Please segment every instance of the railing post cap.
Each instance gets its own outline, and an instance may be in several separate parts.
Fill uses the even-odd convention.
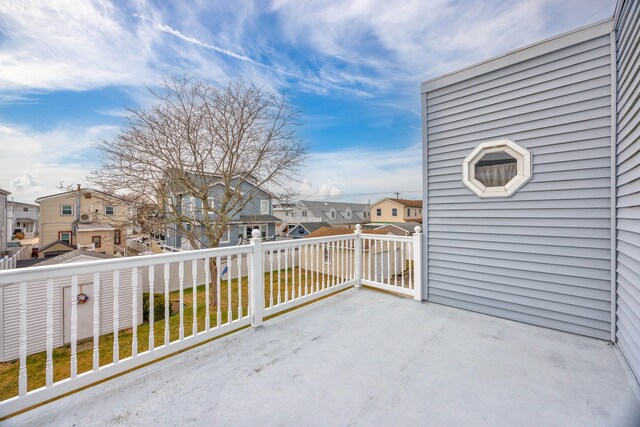
[[[357,232],[361,232],[362,230],[362,225],[360,224],[356,224],[355,228]]]
[[[422,232],[422,227],[420,226],[415,226],[414,230],[416,234],[418,234]]]
[[[263,236],[262,235],[260,231],[261,230],[256,229],[254,229],[251,234],[253,239],[259,239]]]

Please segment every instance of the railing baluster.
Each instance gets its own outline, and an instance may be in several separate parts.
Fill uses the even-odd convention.
[[[179,264],[178,276],[179,282],[179,340],[183,342],[184,336],[184,261],[180,261]]]
[[[136,357],[138,352],[137,320],[137,315],[138,313],[137,308],[138,304],[137,300],[138,278],[138,268],[133,266],[132,271],[132,289],[133,293],[132,302],[132,357]]]
[[[292,299],[295,300],[296,298],[296,294],[295,267],[295,248],[291,248],[291,259],[292,263],[291,268],[292,288]]]
[[[113,334],[114,338],[113,343],[113,363],[115,364],[119,362],[119,338],[118,334],[119,330],[119,278],[119,270],[114,270],[113,275]]]
[[[210,330],[210,285],[211,277],[210,266],[211,258],[205,258],[205,330],[208,331]]]
[[[289,275],[288,266],[288,253],[286,247],[284,250],[284,261],[285,267],[284,274],[285,284],[284,303],[288,302],[289,298],[288,275]]]
[[[281,252],[278,248],[277,253],[277,304],[280,305],[281,303]]]
[[[242,290],[241,269],[242,255],[238,253],[237,258],[237,284],[239,292],[239,318],[243,318],[242,296]],[[248,289],[248,293],[247,298],[249,298],[250,294],[249,287]],[[229,274],[231,274],[231,267],[229,270]]]
[[[397,276],[396,272],[397,268],[397,245],[395,240],[394,239],[393,246],[393,252],[394,258],[393,256],[394,262],[394,286],[397,286]]]
[[[243,315],[242,308],[242,288],[241,283],[238,279],[237,283],[238,291],[238,319],[242,319]],[[231,280],[232,269],[231,266],[228,266],[228,270],[229,280]]]
[[[148,346],[150,351],[154,351],[155,347],[155,333],[154,329],[155,315],[155,275],[155,265],[150,265],[148,269],[149,277],[149,341]]]
[[[387,241],[387,267],[387,284],[391,285],[391,264],[390,259],[391,259],[390,255],[391,255],[390,245],[390,241]]]
[[[170,327],[169,323],[170,309],[169,293],[170,271],[170,266],[167,262],[164,265],[164,294],[165,298],[164,317],[164,345],[166,346],[170,344]]]
[[[314,246],[312,243],[310,246],[310,269],[311,275],[310,273],[311,287],[311,293],[315,293],[314,280],[314,271],[315,273],[313,260],[314,258]]]
[[[22,397],[27,394],[27,307],[28,296],[27,291],[28,282],[21,282],[19,292],[19,311],[20,315],[19,332],[19,361],[20,365],[19,370],[19,396]]]
[[[227,295],[228,302],[227,313],[228,318],[226,322],[231,323],[233,319],[233,314],[232,293],[231,280],[231,276],[228,272],[227,277],[227,286],[228,290]],[[229,266],[231,263],[231,256],[227,255],[226,261],[226,265]]]
[[[326,289],[325,288],[325,259],[324,259],[326,247],[324,243],[321,243],[321,251],[320,255],[321,269],[321,283],[320,285],[322,290]]]
[[[216,304],[217,320],[216,327],[220,327],[222,323],[221,304],[221,278],[220,273],[221,259],[218,255],[216,258],[216,282],[217,286],[216,293]]]
[[[367,239],[368,249],[368,279],[372,281],[374,281],[373,270],[373,261],[374,263],[373,254],[373,242],[371,239]]]
[[[306,245],[305,250],[305,295],[309,294],[310,289],[308,281],[308,273],[310,265],[309,264],[311,245]]]
[[[71,279],[71,290],[70,294],[71,302],[70,336],[70,377],[73,379],[77,377],[77,317],[77,308],[78,286],[78,275],[73,275]]]
[[[272,307],[274,306],[273,289],[273,278],[274,274],[273,267],[273,250],[269,250],[269,267],[270,287],[270,305],[268,306]]]
[[[408,253],[409,261],[409,269],[408,273],[409,279],[409,289],[414,289],[413,284],[413,260],[412,253],[413,251],[412,244],[408,244],[408,249],[409,255]]]
[[[53,291],[53,279],[49,278],[47,281],[46,298],[47,299],[46,306],[47,309],[46,320],[46,387],[50,387],[53,383]],[[95,328],[94,330],[94,337],[95,335]],[[95,310],[94,315],[95,317]]]
[[[198,307],[197,302],[197,277],[198,271],[197,266],[198,260],[194,259],[192,262],[192,294],[193,316],[192,335],[195,336],[198,334],[197,307]]]
[[[302,298],[302,247],[301,245],[298,249],[298,296]]]
[[[405,242],[400,242],[400,259],[401,265],[400,263],[400,268],[402,271],[402,286],[404,289],[404,268],[406,264],[404,258],[404,250]]]

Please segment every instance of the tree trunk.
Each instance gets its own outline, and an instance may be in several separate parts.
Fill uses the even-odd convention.
[[[215,258],[210,258],[209,260],[210,282],[211,280],[210,289],[210,307],[213,308],[217,307],[218,302],[217,298],[218,284],[218,267]]]

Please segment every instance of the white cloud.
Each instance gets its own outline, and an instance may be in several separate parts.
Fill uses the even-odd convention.
[[[94,126],[86,128],[65,127],[43,132],[37,132],[28,128],[4,124],[0,124],[0,145],[2,149],[2,168],[0,168],[0,187],[12,192],[12,197],[21,201],[30,201],[40,196],[57,192],[61,182],[65,185],[81,184],[86,185],[86,177],[98,164],[91,146],[100,139],[110,137],[118,130],[114,126]]]
[[[307,162],[298,189],[301,196],[318,199],[329,198],[341,200],[360,201],[365,202],[369,200],[373,201],[386,196],[392,196],[394,192],[400,192],[402,197],[411,198],[421,198],[422,179],[421,144],[414,144],[406,148],[386,149],[377,149],[373,146],[369,149],[355,149],[316,153],[311,153]]]

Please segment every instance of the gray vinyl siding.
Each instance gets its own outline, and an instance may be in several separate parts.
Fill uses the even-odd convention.
[[[494,70],[473,75],[473,69],[464,71],[466,79],[444,77],[452,82],[423,85],[425,157],[425,191],[428,297],[431,301],[538,325],[605,339],[610,339],[611,313],[611,58],[610,35],[602,24],[575,44],[555,43],[559,47]],[[533,179],[510,198],[480,199],[462,184],[462,161],[479,143],[510,138],[533,154]]]
[[[617,343],[636,377],[640,382],[640,124],[640,60],[640,3],[635,1],[625,1],[622,6],[616,25],[617,64],[617,144],[616,148],[617,180],[617,322]]]

